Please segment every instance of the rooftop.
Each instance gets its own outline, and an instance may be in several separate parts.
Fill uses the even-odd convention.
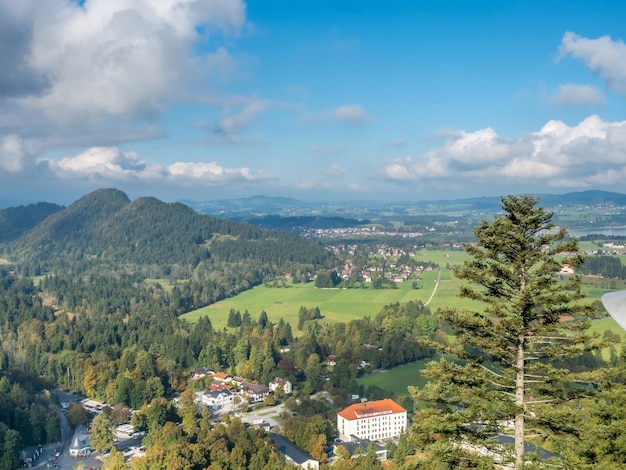
[[[353,420],[389,414],[405,412],[407,411],[391,399],[373,401],[354,404],[339,412],[338,415],[348,420]]]

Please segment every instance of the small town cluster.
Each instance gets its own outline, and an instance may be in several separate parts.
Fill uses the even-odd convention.
[[[292,394],[293,388],[289,380],[277,377],[266,385],[222,372],[217,372],[201,367],[190,371],[190,379],[197,381],[209,378],[210,385],[207,389],[195,393],[199,416],[205,409],[216,423],[227,424],[219,417],[235,416],[241,419],[246,425],[265,430],[276,444],[279,451],[284,455],[287,462],[308,470],[319,469],[320,462],[280,433],[280,426],[276,419],[283,410],[282,405],[267,407],[267,398],[273,395],[284,398]],[[335,413],[338,435],[328,447],[329,457],[338,452],[340,447],[354,457],[361,455],[372,445],[380,462],[387,459],[386,442],[396,441],[408,428],[407,410],[391,399],[369,401],[358,396],[351,396],[355,403]],[[144,454],[145,449],[140,442],[146,433],[136,429],[130,424],[119,424],[114,430],[116,447],[123,450],[127,459]],[[93,454],[89,427],[80,424],[74,431],[69,450],[70,458],[83,459]],[[84,410],[93,415],[99,415],[109,405],[89,399],[81,399],[80,404]],[[322,392],[310,398],[332,401],[329,395]],[[67,412],[70,404],[62,401],[62,411]],[[58,468],[53,459],[48,464],[48,468]],[[326,359],[332,363],[334,355]],[[31,458],[29,467],[35,462]],[[254,412],[258,406],[259,412]]]

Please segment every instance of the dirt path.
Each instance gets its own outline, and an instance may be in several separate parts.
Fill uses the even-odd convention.
[[[428,306],[434,297],[438,289],[441,275],[441,270],[439,270],[438,275],[433,291],[430,296],[428,300],[424,305],[424,306]]]

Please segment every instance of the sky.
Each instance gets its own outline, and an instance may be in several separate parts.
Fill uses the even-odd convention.
[[[42,201],[68,204],[97,188],[118,187],[132,198],[152,195],[167,202],[185,199],[200,201],[257,195],[293,197],[304,200],[371,200],[412,201],[528,193],[562,193],[592,189],[626,192],[626,3],[622,0],[487,1],[251,0],[0,0],[0,207]]]

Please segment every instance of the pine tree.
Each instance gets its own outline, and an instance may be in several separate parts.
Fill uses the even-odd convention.
[[[433,406],[416,412],[413,438],[420,447],[446,449],[450,443],[458,449],[476,446],[494,449],[497,455],[502,455],[502,448],[493,434],[506,422],[513,422],[515,431],[514,458],[516,470],[525,467],[525,426],[531,425],[534,436],[546,436],[541,432],[558,432],[559,420],[556,404],[577,393],[581,387],[572,386],[573,377],[568,370],[554,367],[551,359],[575,356],[590,347],[589,338],[583,334],[589,322],[585,320],[593,307],[579,302],[583,295],[580,279],[573,275],[560,282],[558,274],[565,262],[575,268],[580,267],[584,258],[577,253],[577,239],[568,239],[566,229],[556,230],[550,213],[536,206],[539,199],[525,195],[502,198],[503,215],[496,217],[491,223],[483,222],[474,231],[478,243],[465,245],[465,250],[473,258],[454,270],[455,276],[467,282],[460,289],[460,296],[477,301],[478,309],[446,308],[441,310],[440,317],[456,329],[456,340],[449,346],[439,348],[457,358],[454,362],[445,360],[430,363],[422,374],[433,380],[420,391],[412,390],[415,399],[430,402]],[[564,316],[575,320],[563,322]]]

